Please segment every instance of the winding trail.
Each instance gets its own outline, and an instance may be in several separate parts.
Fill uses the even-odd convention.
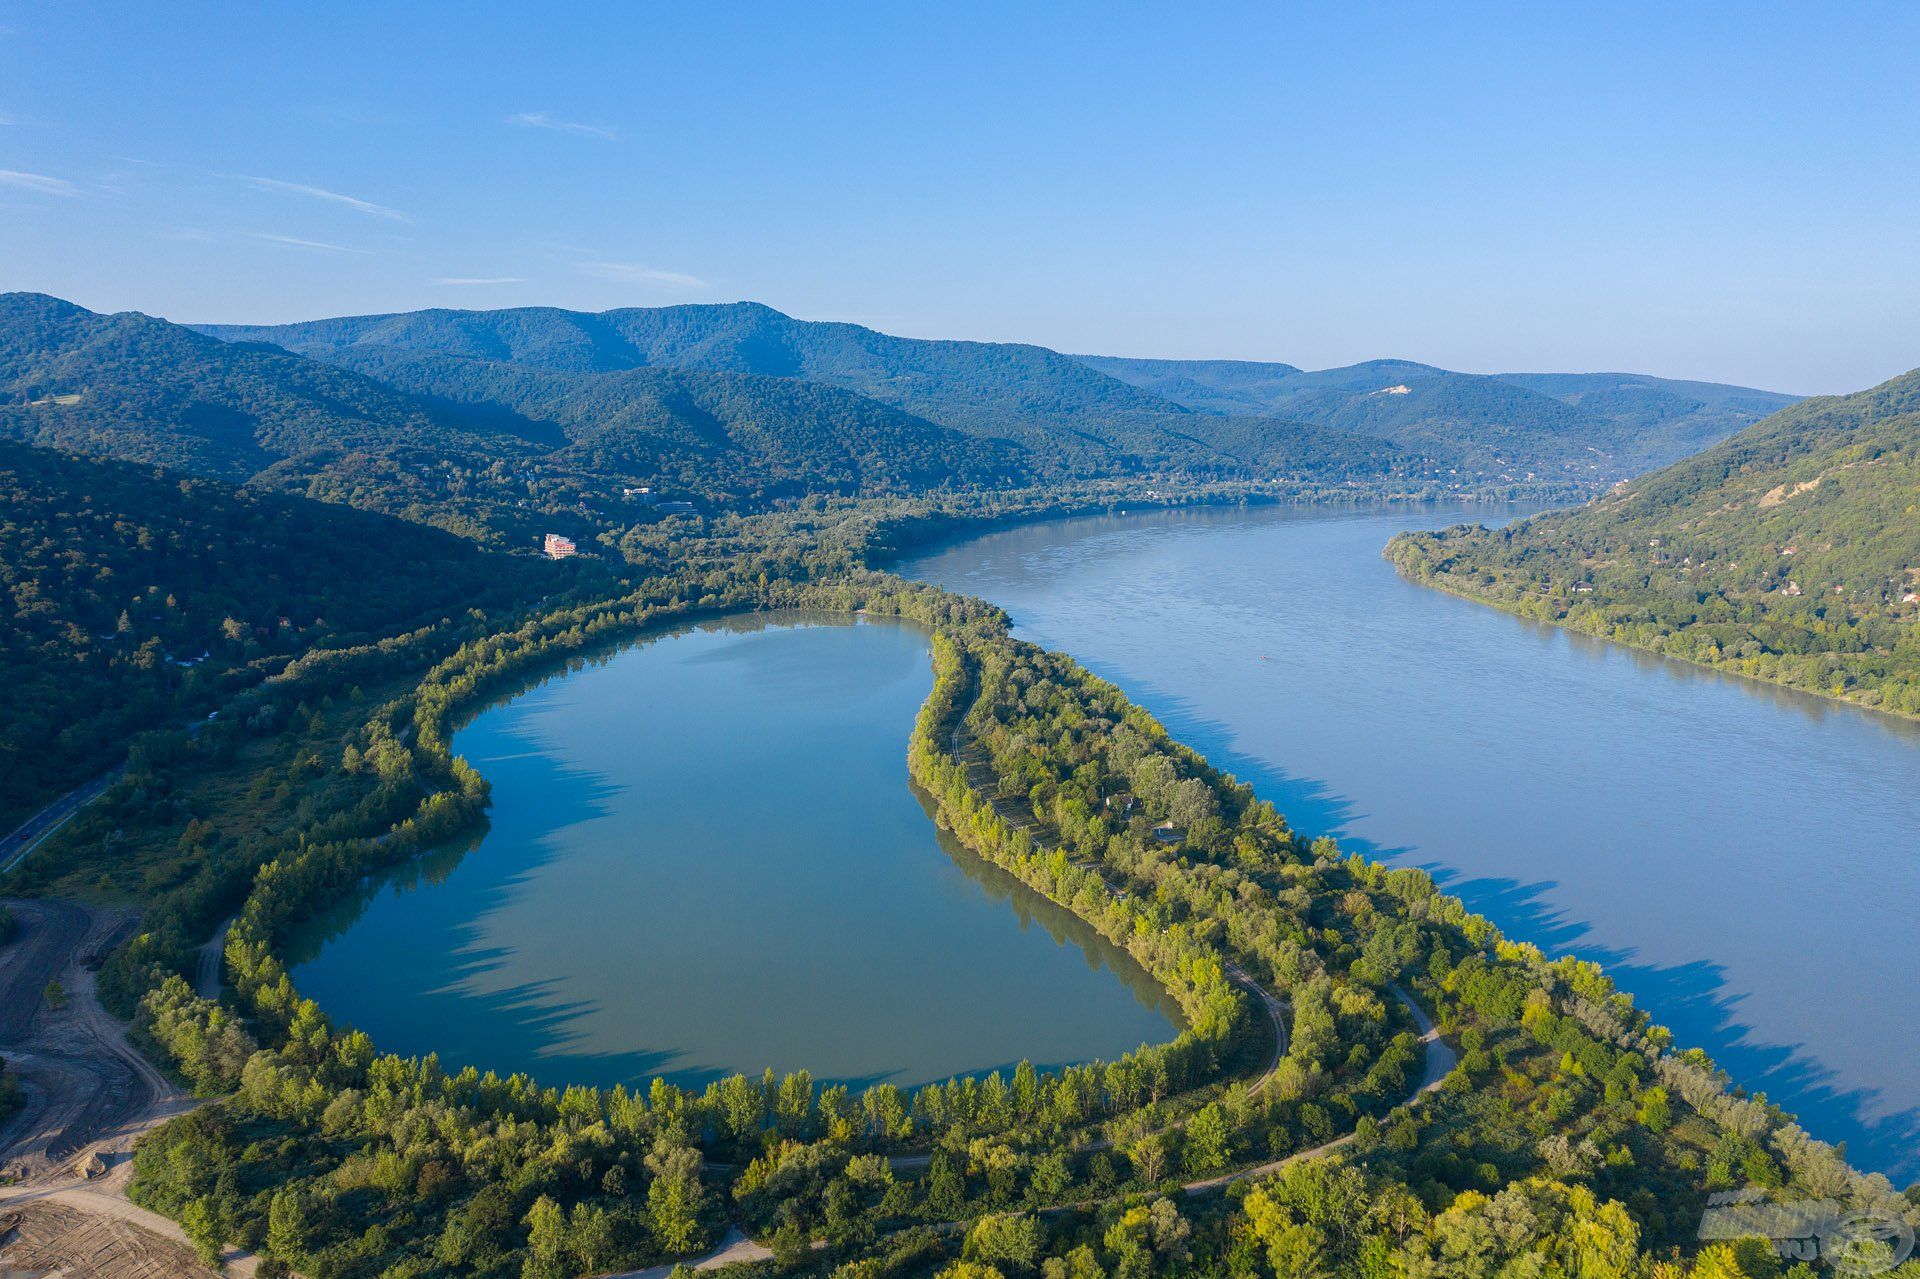
[[[1415,1106],[1429,1094],[1441,1088],[1458,1059],[1428,1015],[1403,987],[1396,984],[1390,990],[1415,1020],[1425,1047],[1423,1075],[1401,1104]],[[1280,1159],[1249,1166],[1214,1177],[1185,1182],[1180,1189],[1187,1196],[1201,1196],[1240,1181],[1267,1176],[1294,1164],[1326,1157],[1352,1144],[1355,1135],[1351,1133]],[[683,1263],[697,1271],[714,1270],[731,1264],[769,1260],[772,1250],[748,1237],[737,1225],[732,1225],[714,1250]],[[679,1263],[668,1263],[642,1270],[623,1272],[605,1279],[666,1279]],[[1107,1200],[1091,1200],[1057,1205],[1037,1210],[1037,1215],[1048,1216],[1089,1208]],[[896,1171],[925,1167],[930,1155],[896,1157],[888,1162]],[[970,1220],[938,1223],[929,1228],[948,1234],[966,1227]],[[1285,1051],[1283,1046],[1273,1065],[1255,1087],[1264,1087]],[[1084,1149],[1098,1149],[1112,1144],[1104,1140]],[[824,1245],[815,1240],[815,1249]]]
[[[1442,1086],[1457,1060],[1457,1055],[1442,1037],[1429,1016],[1403,987],[1395,984],[1391,991],[1414,1019],[1425,1045],[1423,1075],[1402,1104],[1411,1107]],[[1182,1188],[1187,1195],[1197,1195],[1221,1188],[1233,1182],[1268,1175],[1295,1163],[1323,1157],[1352,1143],[1356,1134],[1349,1132],[1343,1136],[1285,1157],[1215,1177],[1185,1183]]]

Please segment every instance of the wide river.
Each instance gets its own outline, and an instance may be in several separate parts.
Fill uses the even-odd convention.
[[[1150,977],[1081,922],[939,834],[905,774],[909,731],[932,682],[926,633],[906,625],[794,618],[734,620],[652,637],[550,677],[484,711],[455,735],[453,746],[493,783],[489,829],[466,847],[447,849],[315,919],[290,947],[298,987],[390,1051],[439,1054],[449,1066],[528,1072],[544,1083],[639,1084],[657,1074],[694,1087],[726,1072],[807,1069],[819,1080],[910,1084],[1033,1061],[1042,1067],[1118,1054],[1172,1036],[1177,1010]]]
[[[1920,726],[1566,633],[1402,581],[1379,553],[1394,532],[1471,520],[1498,525],[1517,511],[1488,506],[1347,510],[1267,508],[1091,517],[1018,527],[916,557],[902,571],[1005,606],[1023,638],[1071,653],[1156,713],[1173,733],[1253,785],[1300,828],[1397,864],[1421,866],[1513,937],[1600,961],[1684,1045],[1702,1046],[1745,1087],[1768,1093],[1819,1138],[1845,1142],[1854,1163],[1909,1183],[1920,1169]]]

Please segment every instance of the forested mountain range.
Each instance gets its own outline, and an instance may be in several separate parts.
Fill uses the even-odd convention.
[[[1109,377],[1054,351],[1031,345],[900,338],[850,324],[800,321],[757,303],[619,309],[595,314],[539,307],[477,312],[438,310],[314,321],[282,326],[203,326],[201,331],[230,340],[273,343],[297,354],[387,376],[400,355],[443,357],[413,377],[431,393],[471,403],[486,393],[472,383],[493,381],[480,365],[446,363],[453,358],[553,375],[631,374],[644,369],[777,378],[841,388],[979,439],[1018,446],[1030,472],[1048,480],[1071,480],[1145,473],[1266,478],[1278,473],[1354,478],[1440,474],[1430,460],[1356,433],[1257,414],[1226,422]]]
[[[855,325],[797,320],[757,303],[612,310],[595,314],[536,307],[479,312],[438,310],[321,320],[281,326],[206,326],[202,331],[231,340],[274,343],[292,352],[371,372],[395,352],[462,358],[577,374],[656,368],[780,377],[840,386],[968,434],[1026,446],[1037,473],[1053,478],[1149,471],[1257,476],[1303,465],[1341,476],[1393,474],[1460,483],[1566,483],[1596,486],[1672,460],[1750,424],[1794,399],[1766,391],[1620,374],[1469,375],[1391,359],[1311,373],[1279,363],[1133,360],[1067,355],[1032,345],[900,338]]]
[[[43,295],[0,296],[0,435],[364,505],[484,538],[501,535],[524,541],[540,516],[611,501],[626,486],[665,486],[702,502],[752,502],[805,493],[883,494],[1005,483],[1028,474],[1018,448],[974,439],[838,388],[765,377],[684,375],[647,369],[629,374],[554,373],[477,360],[368,360],[387,381],[262,344],[227,342],[136,313],[103,316]]]
[[[541,589],[572,576],[570,568],[488,554],[466,540],[398,519],[184,476],[150,466],[91,459],[0,440],[0,593],[9,603],[7,624],[0,628],[0,832],[6,831],[33,806],[124,754],[127,735],[212,707],[308,647],[361,644]]]
[[[617,495],[643,485],[704,507],[751,508],[815,493],[874,496],[1123,478],[1378,483],[1435,490],[1493,485],[1593,487],[1731,431],[1788,397],[1736,388],[1616,375],[1467,376],[1398,360],[1309,373],[1280,363],[1079,359],[1032,345],[903,339],[850,324],[799,321],[759,304],[626,309],[593,314],[542,308],[351,317],[275,327],[181,326],[138,314],[102,315],[38,294],[0,296],[0,435],[371,507],[488,540],[521,542],[564,513],[592,524],[612,506],[626,522],[649,518]]]
[[[1549,513],[1498,531],[1468,526],[1398,538],[1389,551],[1403,569],[1419,578],[1541,618],[1695,660],[1900,712],[1920,715],[1920,369],[1861,393],[1799,402],[1698,455],[1624,485],[1579,509]]]
[[[1196,411],[1228,415],[1255,413],[1288,417],[1377,437],[1417,451],[1451,450],[1472,466],[1484,468],[1562,468],[1613,480],[1674,461],[1793,403],[1793,396],[1735,386],[1619,373],[1470,375],[1404,360],[1379,360],[1313,372],[1275,361],[1157,360],[1078,355],[1084,364]]]

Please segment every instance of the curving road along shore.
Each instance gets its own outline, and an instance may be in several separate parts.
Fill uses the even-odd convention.
[[[1441,1088],[1457,1061],[1457,1055],[1427,1014],[1403,987],[1396,985],[1391,990],[1415,1021],[1426,1049],[1422,1076],[1402,1103],[1408,1106],[1418,1105],[1425,1096]],[[708,1253],[690,1260],[607,1276],[606,1279],[666,1279],[682,1263],[697,1271],[712,1270],[737,1263],[771,1259],[772,1250],[745,1235],[737,1225],[731,1225],[720,1243]],[[1269,1175],[1295,1163],[1325,1157],[1351,1144],[1355,1136],[1350,1134],[1279,1159],[1183,1184],[1181,1190],[1189,1196],[1205,1194],[1239,1181]],[[896,1170],[924,1167],[930,1158],[924,1155],[899,1157],[889,1161]],[[1283,1029],[1274,1063],[1254,1086],[1255,1090],[1266,1086],[1284,1053],[1285,1034]],[[1082,1202],[1038,1210],[1045,1216],[1088,1206]],[[966,1226],[966,1221],[936,1225],[935,1230],[950,1231]],[[1255,985],[1254,989],[1274,1006],[1281,1002]],[[1102,1140],[1095,1148],[1111,1144]]]

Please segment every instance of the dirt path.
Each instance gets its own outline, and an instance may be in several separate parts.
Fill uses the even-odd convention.
[[[0,1248],[0,1276],[86,1276],[90,1279],[215,1279],[214,1273],[200,1264],[191,1248],[110,1213],[97,1211],[84,1199],[77,1205],[49,1196],[7,1208],[10,1227]]]
[[[128,1042],[125,1027],[99,1006],[87,960],[100,953],[131,924],[132,913],[48,899],[7,903],[22,923],[22,935],[0,955],[0,1049],[21,1080],[27,1104],[0,1133],[0,1165],[28,1182],[60,1176],[81,1154],[102,1143],[110,1143],[153,1113],[177,1113],[183,1100],[168,1080]],[[60,1007],[51,1007],[46,995],[55,980],[65,993]]]
[[[1274,1042],[1269,1061],[1264,1071],[1249,1087],[1249,1096],[1258,1096],[1271,1084],[1285,1056],[1289,1041],[1289,1029],[1286,1003],[1257,982],[1236,963],[1229,960],[1227,967],[1228,975],[1237,983],[1254,995],[1268,1016],[1273,1030]]]
[[[134,1142],[150,1128],[197,1105],[130,1044],[125,1026],[99,1006],[89,960],[103,953],[135,922],[133,912],[55,900],[8,901],[21,927],[15,941],[0,951],[0,1052],[21,1080],[27,1104],[0,1133],[0,1162],[18,1181],[0,1189],[0,1211],[24,1210],[21,1246],[34,1256],[62,1254],[67,1273],[107,1273],[166,1278],[206,1274],[191,1258],[190,1244],[176,1224],[125,1199]],[[228,1273],[251,1277],[252,1261],[235,1254]],[[66,993],[62,1007],[51,1007],[45,993],[55,979]],[[78,1169],[98,1157],[98,1172],[90,1179]]]
[[[750,1239],[738,1226],[730,1226],[718,1245],[703,1256],[684,1263],[668,1263],[644,1269],[610,1275],[605,1279],[667,1279],[679,1264],[685,1264],[695,1271],[715,1270],[728,1265],[769,1260],[774,1256],[771,1249]]]
[[[126,1269],[126,1275],[167,1279],[189,1279],[209,1273],[195,1258],[191,1241],[175,1221],[134,1204],[126,1196],[126,1186],[131,1177],[131,1160],[122,1160],[103,1176],[90,1181],[73,1178],[41,1184],[0,1188],[0,1210],[32,1212],[45,1204],[73,1210],[83,1218],[130,1226],[134,1235],[165,1241],[166,1247],[147,1246],[147,1251],[158,1254],[143,1267]],[[255,1279],[259,1258],[229,1247],[223,1252],[221,1273],[236,1279]],[[88,1244],[90,1234],[75,1232],[79,1237],[66,1243],[68,1265],[85,1260],[70,1255]],[[76,1269],[68,1272],[77,1275],[93,1271]],[[8,1259],[0,1252],[0,1262]]]

